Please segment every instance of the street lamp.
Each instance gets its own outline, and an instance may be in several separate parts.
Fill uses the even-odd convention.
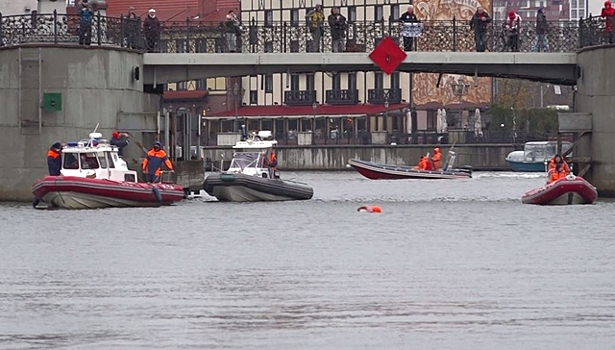
[[[237,129],[238,117],[238,111],[237,98],[239,94],[239,85],[236,81],[234,84],[232,93],[234,98],[233,97],[234,102],[235,116],[235,130]]]
[[[461,103],[462,105],[462,100],[463,96],[467,95],[469,91],[469,84],[465,84],[461,78],[459,78],[456,83],[451,84],[453,95],[455,95],[459,100],[459,120],[461,120],[462,112]]]
[[[386,126],[388,123],[388,107],[389,109],[388,93],[385,97],[384,108],[385,106],[385,119],[383,125],[386,130]]]
[[[315,144],[315,123],[316,111],[318,107],[318,104],[315,100],[312,105],[313,112],[312,127],[312,143]]]

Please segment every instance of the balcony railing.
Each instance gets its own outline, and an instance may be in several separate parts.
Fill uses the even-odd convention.
[[[92,24],[87,33],[93,45],[119,46],[162,53],[206,53],[227,52],[232,49],[245,53],[264,53],[309,52],[312,38],[309,30],[303,23],[294,27],[288,22],[259,22],[253,19],[242,22],[243,30],[235,37],[227,36],[227,28],[218,23],[187,19],[162,21],[160,32],[149,32],[142,29],[142,23],[125,18],[106,17],[97,13],[92,19]],[[55,43],[77,43],[85,33],[80,27],[80,16],[53,12],[11,16],[0,16],[0,46],[9,46],[30,43],[50,42]],[[608,43],[612,39],[606,29],[606,22],[599,17],[579,20],[561,21],[550,21],[545,36],[551,52],[575,52],[581,47]],[[474,33],[464,20],[424,20],[421,36],[415,41],[417,51],[476,51]],[[349,21],[345,30],[345,51],[360,52],[371,52],[382,38],[387,35],[399,41],[403,25],[397,21]],[[504,27],[505,21],[495,21],[486,26],[485,38],[487,51],[496,52],[509,50],[506,45],[507,34]],[[523,22],[523,29],[519,34],[519,52],[529,52],[534,50],[538,32],[534,21]],[[320,46],[322,52],[333,52],[331,29],[325,21]]]
[[[358,104],[359,98],[358,100],[359,91],[355,89],[356,90],[344,89],[335,89],[331,90],[326,90],[325,102],[330,105],[353,105]]]
[[[312,105],[316,100],[316,90],[293,90],[289,91],[284,91],[284,104],[291,106],[303,106]]]
[[[401,103],[401,89],[368,89],[368,103],[373,104],[383,104],[388,101],[388,103],[393,104],[397,104]]]

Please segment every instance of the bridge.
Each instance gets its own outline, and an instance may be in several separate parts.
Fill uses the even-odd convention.
[[[277,54],[273,53],[215,54],[187,53],[170,54],[164,53],[147,53],[144,57],[144,84],[157,84],[223,76],[245,76],[253,74],[288,73],[302,73],[319,71],[347,72],[380,70],[365,53],[331,53],[309,54],[295,53]],[[562,85],[575,85],[579,74],[575,53],[509,53],[455,52],[411,52],[398,68],[399,72],[420,72],[449,73],[469,75],[511,78],[519,78]]]
[[[320,41],[316,46],[307,27],[297,22],[258,22],[254,20],[244,24],[242,31],[231,38],[239,53],[229,53],[229,37],[226,29],[221,24],[189,20],[163,22],[160,33],[149,33],[141,29],[140,23],[126,18],[105,17],[99,13],[93,20],[90,30],[92,45],[124,47],[145,51],[143,75],[145,84],[159,84],[211,77],[287,72],[292,73],[322,71],[373,71],[379,69],[367,56],[385,36],[391,37],[401,46],[401,23],[394,21],[350,21],[344,31],[344,52],[331,53],[333,40],[330,29],[325,26]],[[403,72],[429,72],[526,79],[563,85],[574,85],[581,72],[576,66],[575,52],[580,48],[605,43],[604,24],[600,19],[592,18],[582,20],[549,22],[547,37],[549,52],[537,52],[535,22],[525,23],[519,37],[518,52],[507,52],[504,22],[493,21],[488,27],[485,36],[487,52],[475,52],[474,35],[467,22],[455,20],[423,21],[414,41],[413,50],[397,69]],[[0,46],[8,47],[28,43],[75,43],[80,40],[79,16],[55,13],[0,17]]]

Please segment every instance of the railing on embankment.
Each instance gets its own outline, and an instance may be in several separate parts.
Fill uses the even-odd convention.
[[[10,16],[0,16],[0,46],[11,46],[29,43],[78,43],[80,34],[86,29],[90,32],[92,45],[107,45],[167,53],[219,53],[228,51],[227,28],[219,22],[207,22],[188,19],[162,22],[160,32],[144,32],[141,20],[122,17],[104,17],[99,12],[92,18],[91,27],[82,27],[79,16],[54,12],[50,14],[33,14]],[[252,19],[241,24],[242,31],[236,37],[238,50],[245,53],[265,53],[310,52],[314,47],[310,32],[303,22],[260,22]],[[610,37],[603,19],[596,17],[569,21],[549,21],[546,34],[550,52],[573,52],[582,47],[608,43]],[[416,38],[414,48],[418,51],[475,51],[474,33],[469,27],[468,20],[423,20],[421,35]],[[346,44],[344,50],[354,52],[371,52],[384,36],[389,36],[401,44],[401,22],[391,19],[378,21],[349,21],[344,29]],[[488,25],[485,38],[487,51],[495,52],[506,51],[506,38],[505,21],[494,21]],[[519,38],[519,52],[533,52],[537,38],[536,21],[523,22]],[[321,52],[330,52],[332,48],[331,30],[325,22],[320,48]],[[148,43],[154,43],[153,47],[147,47]]]
[[[280,169],[297,171],[304,170],[316,171],[339,170],[346,170],[348,161],[356,158],[381,163],[402,165],[417,164],[420,156],[429,152],[432,156],[434,147],[439,147],[445,157],[452,145],[340,145],[336,146],[330,145],[326,147],[310,146],[281,146],[276,148],[276,152]],[[523,145],[503,144],[465,144],[454,146],[454,150],[458,156],[456,164],[460,166],[465,165],[470,165],[476,170],[509,170],[510,168],[505,159],[508,154],[517,149],[523,149]],[[233,150],[230,145],[226,147],[209,147],[204,149],[204,157],[210,160],[213,166],[219,168],[221,159],[227,167],[233,155]]]

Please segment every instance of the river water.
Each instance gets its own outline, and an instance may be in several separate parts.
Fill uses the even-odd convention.
[[[204,197],[165,208],[82,211],[34,210],[28,206],[7,204],[0,207],[0,349],[482,349],[612,349],[615,343],[615,231],[612,220],[614,202],[600,201],[594,206],[539,207],[520,204],[520,194],[545,183],[541,174],[476,173],[473,179],[422,181],[370,181],[353,172],[283,174],[314,185],[315,197],[312,201],[277,203],[220,203]],[[357,213],[360,204],[378,204],[383,214]]]

